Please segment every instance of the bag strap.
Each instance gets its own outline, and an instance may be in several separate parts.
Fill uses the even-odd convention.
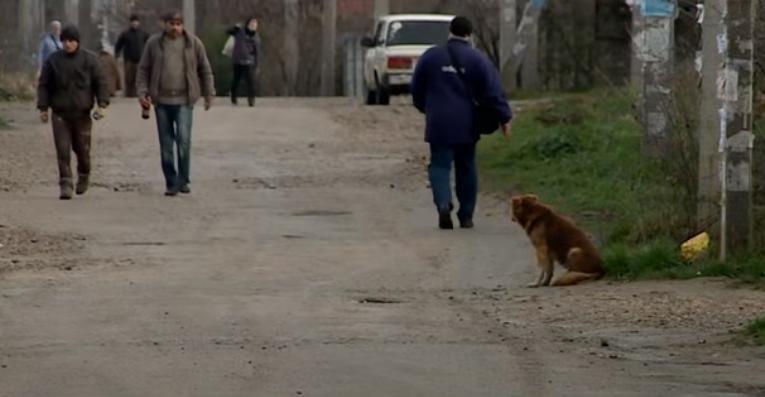
[[[469,83],[467,77],[461,64],[458,60],[456,56],[452,47],[447,43],[445,46],[449,56],[452,65],[455,69],[459,79],[461,81],[466,93],[472,100],[478,106],[478,102],[474,95]]]

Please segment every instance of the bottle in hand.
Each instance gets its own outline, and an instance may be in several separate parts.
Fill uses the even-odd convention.
[[[145,120],[150,118],[150,107],[146,107],[142,106],[141,118]]]

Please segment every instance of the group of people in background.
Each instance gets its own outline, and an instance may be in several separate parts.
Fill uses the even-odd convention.
[[[113,56],[102,44],[95,53],[82,49],[79,29],[72,25],[63,27],[58,21],[54,21],[42,39],[38,50],[37,105],[42,122],[52,124],[59,171],[60,199],[69,200],[76,194],[85,194],[90,183],[90,156],[92,121],[104,118],[111,99],[121,89],[127,97],[137,97],[140,106],[147,115],[150,108],[154,108],[160,145],[161,163],[166,185],[165,196],[173,196],[190,193],[190,156],[194,105],[203,98],[205,111],[210,109],[215,93],[214,77],[205,46],[200,39],[184,29],[182,12],[172,11],[162,17],[163,31],[151,36],[141,28],[140,18],[136,15],[130,16],[130,27],[121,33],[115,44]],[[231,90],[231,103],[237,104],[237,89],[242,79],[247,83],[248,105],[254,106],[257,91],[256,74],[260,52],[260,40],[257,34],[258,20],[250,17],[244,25],[237,25],[226,31],[231,37],[231,52],[233,75]],[[77,182],[71,170],[71,152],[77,157]],[[123,58],[124,85],[120,73],[117,58]]]

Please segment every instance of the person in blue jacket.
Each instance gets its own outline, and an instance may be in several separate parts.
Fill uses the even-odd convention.
[[[37,76],[39,78],[43,65],[50,55],[62,49],[62,43],[60,38],[61,28],[61,23],[58,21],[52,21],[50,25],[50,31],[45,33],[42,37],[39,45],[36,58],[37,64]]]
[[[419,59],[413,77],[411,90],[415,107],[426,116],[425,140],[430,146],[430,162],[428,172],[435,205],[437,209],[440,229],[454,229],[451,214],[453,207],[450,181],[452,163],[455,163],[456,185],[456,195],[460,205],[457,215],[461,228],[472,228],[478,189],[478,175],[476,161],[476,145],[481,135],[473,129],[476,103],[495,110],[505,137],[509,137],[512,114],[497,70],[487,57],[472,47],[470,37],[473,31],[472,23],[466,17],[455,17],[450,26],[450,37],[447,44],[431,48]],[[458,75],[458,71],[454,64],[458,64],[463,76]]]

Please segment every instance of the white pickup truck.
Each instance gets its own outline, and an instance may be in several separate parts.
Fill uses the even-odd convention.
[[[362,41],[362,45],[368,48],[365,55],[364,74],[366,93],[366,104],[371,105],[379,104],[388,105],[390,101],[390,96],[408,93],[412,77],[417,60],[426,50],[433,46],[444,44],[448,39],[450,23],[455,16],[449,15],[421,14],[385,15],[377,20],[374,37],[365,37]]]

